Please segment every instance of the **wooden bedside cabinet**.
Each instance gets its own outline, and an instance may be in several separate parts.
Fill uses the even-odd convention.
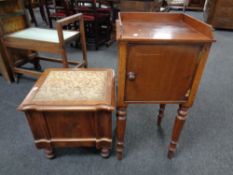
[[[101,149],[101,155],[104,157],[108,157],[112,146],[112,112],[115,107],[114,71],[110,69],[47,69],[42,75],[19,107],[19,110],[24,111],[34,137],[36,147],[40,149],[44,149],[48,158],[54,157],[53,148],[58,147],[96,147],[97,149]]]
[[[153,103],[160,104],[160,110],[157,123],[160,125],[163,114],[165,108],[165,104],[178,104],[180,105],[174,126],[171,142],[168,154],[170,159],[175,151],[181,130],[187,115],[187,110],[192,106],[204,68],[213,39],[212,30],[210,26],[189,16],[184,14],[158,13],[133,13],[120,13],[117,23],[117,38],[119,46],[118,88],[117,119],[117,153],[118,159],[122,159],[124,144],[124,139],[126,123],[127,105],[134,103]]]

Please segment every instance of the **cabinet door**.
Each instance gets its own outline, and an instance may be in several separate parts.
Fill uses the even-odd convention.
[[[130,45],[128,49],[127,61],[126,82],[126,89],[125,100],[129,102],[134,100],[134,102],[139,101],[170,102],[185,101],[185,97],[192,83],[193,77],[197,66],[199,61],[198,57],[201,47],[197,45],[167,45]]]

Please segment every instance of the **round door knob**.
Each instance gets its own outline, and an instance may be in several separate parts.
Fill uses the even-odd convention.
[[[132,81],[136,79],[136,73],[132,72],[130,72],[126,75],[128,76],[128,80]]]

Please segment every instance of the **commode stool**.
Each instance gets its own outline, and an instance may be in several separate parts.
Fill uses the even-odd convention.
[[[53,158],[54,154],[53,149],[56,147],[95,147],[101,150],[101,157],[108,157],[112,146],[112,112],[115,107],[115,97],[114,74],[113,69],[63,69],[47,69],[41,76],[27,96],[19,107],[18,110],[25,112],[29,124],[34,138],[35,144],[38,149],[44,149],[47,158]]]

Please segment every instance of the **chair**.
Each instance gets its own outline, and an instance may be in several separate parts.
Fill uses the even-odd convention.
[[[48,23],[47,20],[45,13],[44,7],[45,3],[45,0],[26,0],[25,2],[25,6],[28,10],[32,20],[32,22],[36,25],[34,26],[38,26],[38,23],[35,16],[34,12],[34,8],[38,8],[40,9],[40,13],[43,20],[46,24]]]
[[[51,0],[53,1],[46,0],[45,3],[47,14],[49,20],[49,24],[50,28],[53,28],[53,22],[51,21],[55,20],[55,21],[72,15],[76,13],[75,12],[72,5],[73,5],[72,1],[66,0]]]
[[[112,30],[111,23],[111,15],[109,12],[108,8],[104,9],[96,6],[98,5],[96,1],[97,0],[76,0],[76,5],[75,9],[79,12],[83,13],[84,14],[85,32],[86,30],[87,42],[90,43],[94,43],[95,47],[97,51],[100,45],[108,42],[111,38],[111,28]]]
[[[64,68],[68,68],[70,64],[75,65],[77,67],[87,67],[88,63],[87,62],[85,35],[83,19],[83,14],[77,14],[72,16],[59,20],[56,25],[56,30],[49,29],[33,28],[29,28],[3,36],[3,47],[7,56],[8,62],[10,63],[12,71],[14,75],[19,74],[26,74],[37,77],[41,74],[40,72],[27,69],[20,67],[29,61],[33,61],[35,68],[40,69],[39,61],[41,60],[62,63]],[[66,44],[74,40],[77,40],[77,38],[80,38],[82,47],[82,51],[83,55],[82,62],[72,61],[68,61],[66,50],[65,48]],[[23,59],[19,61],[14,62],[12,55],[15,55],[9,51],[12,48],[21,49],[25,49],[30,51],[31,55],[27,60]],[[40,57],[37,53],[38,51],[52,53],[61,55],[61,59],[44,57]],[[63,27],[70,24],[75,24],[79,26],[80,30],[78,31],[64,31]]]

